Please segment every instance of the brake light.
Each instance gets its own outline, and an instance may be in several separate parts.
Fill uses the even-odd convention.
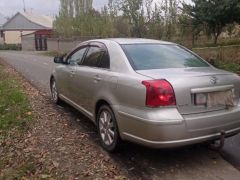
[[[168,81],[164,80],[152,80],[148,81],[143,81],[142,84],[146,86],[146,106],[154,107],[165,106],[172,106],[176,105],[176,100],[174,91],[172,86]]]

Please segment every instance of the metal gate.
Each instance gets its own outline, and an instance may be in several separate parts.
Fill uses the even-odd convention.
[[[35,47],[36,51],[47,51],[47,37],[44,35],[35,35]]]

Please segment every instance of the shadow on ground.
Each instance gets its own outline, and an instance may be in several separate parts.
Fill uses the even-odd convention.
[[[161,150],[151,149],[130,143],[124,142],[119,152],[110,155],[111,158],[120,166],[126,169],[127,173],[131,179],[158,179],[160,176],[164,179],[168,179],[174,177],[180,179],[190,179],[193,177],[211,177],[212,180],[218,177],[222,177],[221,173],[223,173],[221,168],[226,162],[222,160],[221,156],[218,152],[210,150],[206,144],[195,145],[182,148],[174,149],[169,149]],[[67,104],[63,103],[60,108],[66,113],[68,113],[73,116],[71,124],[80,128],[89,135],[89,137],[92,141],[100,146],[100,143],[95,125],[86,117],[82,114]]]

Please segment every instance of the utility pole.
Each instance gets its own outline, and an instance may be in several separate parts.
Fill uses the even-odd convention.
[[[25,0],[23,0],[23,3],[24,9],[23,9],[25,13],[26,11]]]

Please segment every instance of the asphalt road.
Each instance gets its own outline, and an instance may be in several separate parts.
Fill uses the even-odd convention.
[[[14,67],[18,72],[21,72],[24,77],[39,89],[43,92],[48,94],[50,96],[49,86],[49,82],[50,76],[54,66],[52,59],[54,59],[46,56],[41,56],[36,53],[32,52],[19,52],[9,51],[7,52],[0,52],[0,57],[4,59],[8,63]]]
[[[111,157],[125,169],[132,179],[158,179],[160,178],[165,179],[240,179],[240,172],[231,166],[228,162],[232,164],[237,168],[240,169],[240,135],[233,137],[226,140],[226,144],[222,152],[220,153],[211,150],[205,145],[196,145],[179,149],[167,150],[154,150],[138,146],[127,142],[122,148],[120,152],[116,154],[112,154]],[[49,78],[54,65],[52,58],[40,55],[34,52],[24,52],[0,51],[0,57],[4,59],[7,63],[11,65],[25,77],[30,82],[47,96],[50,97],[49,86]],[[94,126],[88,121],[78,112],[69,106],[64,104],[65,111],[75,118],[79,123],[78,125],[86,129],[87,131],[92,132],[90,139],[98,144],[99,142]],[[228,161],[227,163],[223,158]],[[82,118],[84,120],[78,120]]]

